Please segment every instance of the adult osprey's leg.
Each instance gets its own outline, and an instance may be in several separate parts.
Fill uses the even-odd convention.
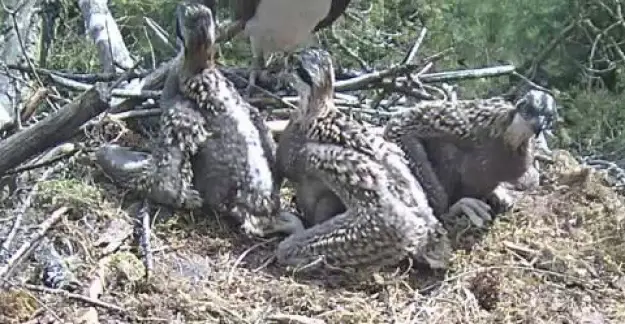
[[[266,66],[265,55],[259,43],[254,37],[250,37],[250,41],[252,50],[252,64],[245,95],[246,98],[250,98],[251,95],[256,84],[260,71],[264,70]]]

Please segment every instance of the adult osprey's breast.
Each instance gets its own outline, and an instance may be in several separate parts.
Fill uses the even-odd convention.
[[[255,15],[247,23],[245,29],[246,34],[251,37],[256,38],[256,42],[266,51],[272,51],[289,49],[307,41],[316,25],[328,15],[332,4],[332,0],[261,0],[258,5]]]

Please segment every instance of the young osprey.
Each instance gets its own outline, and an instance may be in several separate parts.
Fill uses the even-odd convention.
[[[250,39],[253,57],[252,66],[248,89],[248,95],[253,86],[258,72],[266,66],[266,56],[272,53],[280,51],[292,51],[309,40],[313,33],[332,24],[336,19],[344,13],[351,0],[231,0],[231,6],[234,12],[235,22],[220,36],[220,40],[227,40],[241,31]]]

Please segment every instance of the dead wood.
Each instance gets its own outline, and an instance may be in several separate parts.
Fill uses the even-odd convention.
[[[64,106],[58,111],[32,126],[19,132],[0,142],[0,175],[4,174],[10,169],[15,167],[29,158],[49,148],[57,145],[71,138],[79,127],[90,119],[105,111],[109,106],[109,102],[111,97],[109,88],[103,83],[97,83],[94,87],[84,93],[69,104]]]
[[[70,209],[70,208],[63,206],[54,211],[48,218],[39,225],[39,228],[28,241],[24,242],[18,250],[12,255],[4,266],[0,267],[0,278],[4,282],[9,277],[12,270],[31,253],[35,251],[34,250],[51,227],[60,220],[62,216],[66,214]]]
[[[98,50],[99,58],[103,71],[108,73],[119,71],[118,66],[126,70],[133,66],[134,64],[129,52],[123,40],[120,30],[107,5],[107,1],[97,0],[78,0],[85,22],[85,26],[90,36],[94,42]]]
[[[39,1],[34,0],[22,1],[11,1],[3,2],[4,19],[1,23],[0,48],[0,62],[4,64],[14,64],[27,61],[29,66],[34,66],[30,57],[37,57],[37,41],[40,36],[40,17],[37,13]],[[2,70],[6,73],[0,73],[0,131],[16,125],[17,117],[23,105],[23,99],[29,97],[32,92],[29,87],[32,80],[26,75],[21,75],[17,82],[12,71],[10,74],[3,66]]]
[[[160,65],[157,69],[153,71],[145,77],[142,81],[141,90],[161,90],[164,85],[165,80],[172,64],[177,60],[175,58],[171,60]],[[116,105],[111,108],[111,113],[119,113],[128,111],[132,110],[137,106],[141,104],[145,100],[142,98],[135,98],[137,97],[127,99]]]

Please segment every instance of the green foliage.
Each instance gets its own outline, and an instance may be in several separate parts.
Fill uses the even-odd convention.
[[[590,91],[579,88],[570,92],[575,96],[565,96],[559,100],[565,108],[562,114],[564,121],[560,131],[564,134],[562,144],[570,148],[585,154],[602,154],[621,159],[625,153],[622,146],[625,142],[625,112],[622,108],[622,103],[625,99],[625,94],[615,94],[603,89]]]
[[[618,107],[623,98],[618,89],[605,90],[596,87],[596,79],[587,67],[599,70],[605,68],[596,64],[611,60],[616,62],[618,72],[622,69],[623,61],[616,61],[623,52],[624,29],[620,25],[607,30],[602,37],[608,45],[596,46],[595,55],[590,57],[596,35],[615,22],[608,7],[615,6],[617,0],[605,0],[603,8],[599,3],[582,0],[536,0],[514,1],[482,0],[354,0],[350,6],[350,14],[338,20],[333,31],[327,29],[319,34],[319,39],[333,54],[339,66],[361,69],[359,61],[364,61],[373,68],[380,69],[400,63],[413,45],[424,25],[428,28],[428,33],[416,59],[421,59],[452,47],[453,53],[436,62],[431,72],[463,68],[491,66],[507,62],[527,68],[571,22],[579,22],[567,37],[548,53],[541,65],[551,84],[563,93],[561,113],[566,119],[563,132],[569,135],[563,143],[571,142],[580,143],[574,147],[586,152],[597,150],[612,150],[625,142],[620,130],[625,128],[625,114]],[[158,40],[143,18],[149,17],[166,30],[174,41],[174,12],[178,0],[112,0],[109,7],[117,21],[127,46],[134,56],[144,58],[144,66],[149,67],[172,56],[174,51]],[[82,15],[75,1],[65,1],[49,63],[50,68],[95,72],[99,70],[97,53],[89,38],[85,37]],[[251,54],[247,40],[239,35],[234,41],[220,46],[220,62],[225,65],[246,65],[250,63]],[[492,79],[460,82],[463,97],[482,97],[496,89],[502,89],[510,82],[506,76]],[[231,19],[228,1],[219,1],[219,22]],[[348,47],[357,56],[347,55],[342,46]],[[615,83],[622,85],[622,81],[617,78]]]
[[[174,14],[177,2],[173,1],[143,0],[141,1],[131,0],[115,0],[110,7],[110,9],[117,21],[125,41],[126,45],[131,53],[140,57],[151,66],[156,66],[165,59],[171,56],[174,52],[155,37],[154,33],[145,22],[143,18],[148,17],[153,20],[170,34],[170,40],[175,41],[175,29],[174,31],[175,18]]]

